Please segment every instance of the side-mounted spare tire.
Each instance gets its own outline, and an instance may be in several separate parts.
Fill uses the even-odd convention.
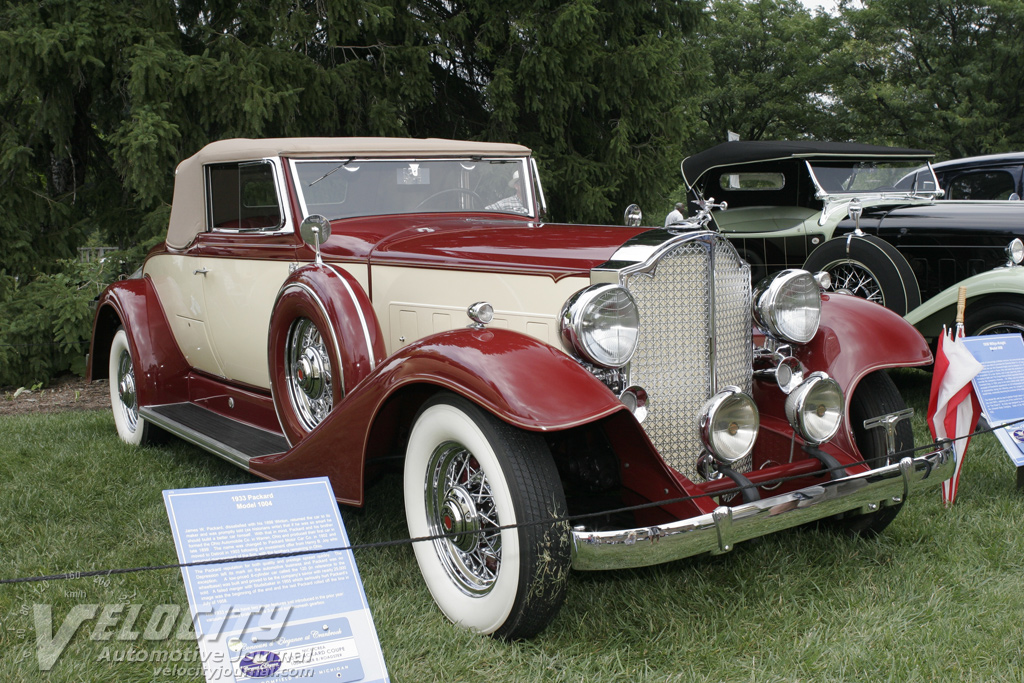
[[[833,291],[848,293],[876,302],[903,316],[921,305],[921,295],[917,280],[908,262],[896,248],[883,240],[870,235],[846,235],[825,242],[812,252],[804,264],[804,269],[811,272],[826,271],[831,275]]]
[[[293,446],[319,425],[341,401],[347,392],[366,377],[385,355],[383,338],[368,297],[352,276],[342,269],[328,264],[303,267],[292,275],[280,290],[271,315],[268,345],[270,380],[275,409],[284,434]]]

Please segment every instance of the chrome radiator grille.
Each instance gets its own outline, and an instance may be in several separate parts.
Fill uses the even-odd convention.
[[[703,447],[697,429],[698,416],[705,402],[720,388],[734,384],[749,393],[751,389],[752,340],[750,312],[751,296],[749,267],[723,238],[702,233],[676,245],[662,255],[653,269],[645,266],[643,271],[625,275],[622,283],[633,295],[639,307],[641,326],[638,348],[629,368],[629,383],[645,388],[648,395],[648,415],[642,426],[669,465],[692,480],[700,481],[694,464]],[[736,464],[735,469],[746,472],[750,468],[749,457]]]

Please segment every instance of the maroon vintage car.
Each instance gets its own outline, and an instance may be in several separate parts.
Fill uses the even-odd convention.
[[[877,532],[892,520],[910,492],[937,485],[953,469],[952,453],[944,448],[914,454],[903,401],[884,369],[928,364],[932,357],[922,337],[895,313],[854,297],[823,294],[810,273],[789,269],[752,290],[749,266],[723,236],[704,229],[708,211],[673,229],[545,224],[544,196],[530,150],[516,145],[436,140],[357,138],[230,140],[213,143],[179,165],[167,241],[151,252],[136,277],[113,284],[99,300],[91,352],[91,377],[109,377],[114,418],[122,439],[141,444],[157,426],[268,480],[328,475],[340,503],[363,505],[367,477],[387,456],[404,455],[404,502],[411,537],[433,537],[413,546],[433,598],[453,623],[508,639],[531,636],[551,621],[563,600],[568,571],[644,566],[702,553],[723,553],[747,539],[822,518],[857,534]]]

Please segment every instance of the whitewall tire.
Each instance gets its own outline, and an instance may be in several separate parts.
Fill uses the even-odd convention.
[[[565,497],[553,462],[542,436],[509,426],[462,398],[443,392],[426,403],[416,418],[409,438],[404,471],[404,498],[409,531],[413,538],[453,533],[457,535],[412,545],[423,577],[436,603],[451,621],[473,631],[507,639],[529,638],[551,622],[563,602],[571,557],[568,523],[535,524],[566,515]],[[510,524],[527,524],[515,529],[496,529]]]
[[[148,443],[150,426],[148,422],[140,416],[136,389],[135,366],[126,332],[123,327],[118,329],[111,344],[109,359],[109,389],[113,416],[119,437],[127,443],[137,445]]]

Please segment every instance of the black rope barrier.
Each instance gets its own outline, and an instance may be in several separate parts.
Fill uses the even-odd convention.
[[[31,577],[0,579],[0,585],[67,580],[196,567],[321,554],[335,552],[377,549],[459,537],[469,533],[476,534],[491,533],[535,526],[555,526],[566,523],[694,501],[698,499],[743,494],[743,485],[717,491],[673,498],[596,512],[558,517],[551,519],[497,526],[467,531],[451,532],[442,534],[326,548],[190,562],[114,569],[82,571]],[[886,456],[890,459],[899,459],[923,450],[942,448],[957,441],[997,431],[1006,427],[1024,422],[1023,418],[1006,422],[953,439],[949,439],[895,452]],[[775,478],[759,483],[757,487],[772,486],[807,477],[828,474],[828,469],[824,467],[821,471]],[[864,459],[844,464],[843,468],[862,464],[871,465]]]

